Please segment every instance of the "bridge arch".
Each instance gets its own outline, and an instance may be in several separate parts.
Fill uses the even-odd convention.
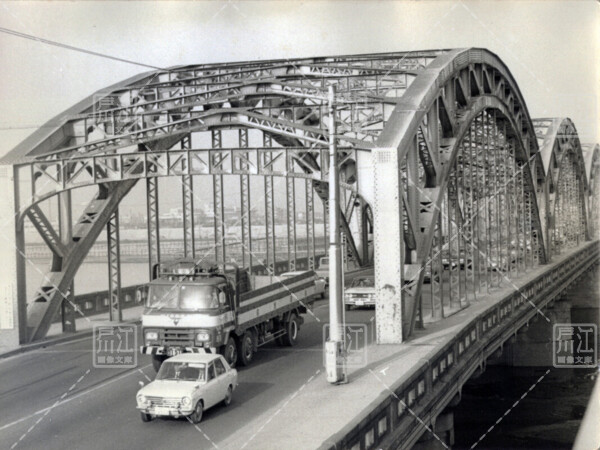
[[[428,291],[429,319],[440,318],[476,298],[477,294],[500,282],[505,271],[509,273],[547,261],[543,219],[540,223],[546,176],[533,125],[515,79],[496,55],[484,49],[457,49],[186,66],[146,73],[104,89],[59,115],[1,159],[1,163],[29,173],[33,187],[45,184],[47,190],[32,192],[32,200],[16,195],[16,208],[30,217],[57,257],[27,316],[28,340],[40,338],[61,304],[76,270],[101,230],[115,231],[118,204],[138,179],[145,179],[149,204],[157,205],[157,177],[180,176],[183,183],[185,250],[193,249],[193,176],[206,174],[213,178],[214,209],[223,212],[223,175],[239,175],[243,214],[248,211],[249,177],[255,175],[265,179],[265,209],[273,212],[272,178],[285,177],[288,203],[293,197],[293,178],[306,179],[307,206],[315,193],[328,208],[327,149],[329,144],[327,88],[336,85],[335,135],[341,155],[343,194],[342,225],[350,256],[360,266],[368,265],[374,252],[379,298],[378,312],[379,342],[398,341],[410,335],[416,323],[428,321],[423,294]],[[99,185],[99,191],[77,222],[66,244],[37,208],[38,203],[82,185]],[[151,260],[158,258],[158,210],[148,206],[148,220]],[[226,238],[222,222],[215,219],[215,244],[224,249]],[[274,215],[265,213],[267,239],[273,238]],[[288,210],[288,242],[296,242],[290,231],[296,224],[295,215]],[[251,239],[250,219],[243,222],[242,239]],[[118,307],[118,280],[116,276],[111,285],[112,298]],[[522,221],[503,220],[510,212],[521,213]],[[21,318],[26,299],[19,287]],[[227,133],[236,135],[234,144],[226,139]],[[17,226],[17,249],[22,242]],[[110,273],[117,274],[118,258]],[[23,270],[21,260],[14,269]],[[282,170],[273,169],[283,161]]]
[[[396,107],[372,151],[375,179],[401,173],[396,185],[374,188],[376,250],[375,269],[378,294],[387,300],[377,304],[379,342],[396,342],[411,335],[416,323],[443,316],[465,306],[482,289],[493,284],[491,278],[501,279],[519,267],[529,267],[547,260],[537,206],[536,184],[544,178],[533,126],[517,84],[504,64],[493,54],[484,50],[469,49],[452,51],[440,56],[428,66],[427,74],[412,84]],[[464,211],[473,208],[474,184],[465,190],[465,173],[471,176],[469,166],[478,152],[484,165],[477,186],[486,186],[484,173],[493,174],[492,195],[494,206],[484,214],[474,213],[478,221],[485,222],[485,232],[475,240],[472,224],[464,220]],[[404,239],[397,239],[396,245],[377,245],[384,237],[379,233],[396,232],[389,223],[403,217]],[[522,222],[514,221],[507,232],[503,231],[503,219],[510,209],[524,213]],[[422,301],[426,279],[432,288],[427,302]],[[494,164],[490,168],[489,153],[499,153]],[[401,263],[405,269],[398,273],[390,261]],[[389,319],[402,310],[403,321]],[[404,216],[397,207],[399,197],[404,204]],[[476,204],[489,202],[477,197]],[[479,281],[474,283],[475,273],[479,274]],[[494,225],[490,217],[498,219]]]
[[[585,171],[588,184],[587,209],[588,232],[591,239],[598,239],[600,235],[598,211],[600,206],[600,144],[582,144],[582,149],[585,165]]]
[[[542,207],[547,217],[543,220],[545,228],[547,247],[551,254],[559,254],[566,247],[577,245],[582,241],[588,238],[588,221],[586,208],[588,185],[588,175],[581,146],[574,123],[569,118],[552,118],[548,119],[535,119],[534,124],[540,145],[540,152],[546,176],[545,187],[546,194],[545,203]]]

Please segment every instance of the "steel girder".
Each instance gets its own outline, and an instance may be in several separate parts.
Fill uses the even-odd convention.
[[[540,199],[540,209],[546,213],[542,220],[549,254],[558,254],[564,246],[577,245],[581,241],[589,238],[587,207],[588,187],[588,175],[585,164],[582,149],[575,126],[569,118],[546,118],[533,120],[540,149],[545,175],[545,197]]]

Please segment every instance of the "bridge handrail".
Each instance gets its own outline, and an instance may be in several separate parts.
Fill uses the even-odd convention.
[[[487,358],[501,348],[502,344],[512,336],[515,331],[528,323],[538,310],[562,295],[566,288],[600,257],[600,241],[594,241],[572,254],[564,257],[550,265],[551,269],[536,276],[516,291],[511,292],[473,318],[447,343],[431,352],[431,356],[421,360],[421,364],[413,366],[411,370],[373,401],[357,416],[340,431],[322,444],[321,450],[370,448],[376,446],[387,448],[410,448],[425,430],[420,420],[429,426],[450,401],[461,391],[463,385],[479,367],[484,367]],[[404,410],[400,411],[398,398],[415,413],[410,414]]]

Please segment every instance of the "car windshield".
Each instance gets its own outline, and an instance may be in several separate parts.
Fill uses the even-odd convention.
[[[165,284],[150,285],[147,303],[148,308],[167,309],[180,309],[191,310],[214,309],[218,308],[219,304],[219,290],[216,286],[196,285]]]
[[[372,278],[357,278],[352,281],[351,287],[374,287],[374,279]]]
[[[167,361],[162,364],[155,380],[168,380],[191,381],[205,381],[205,373],[206,365],[202,363],[180,362],[171,362]]]

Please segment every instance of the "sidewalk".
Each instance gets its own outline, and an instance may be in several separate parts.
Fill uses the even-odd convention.
[[[93,325],[104,324],[118,324],[115,322],[111,323],[108,319],[108,313],[104,314],[87,317],[80,316],[75,320],[77,332],[71,333],[62,333],[62,323],[55,323],[51,325],[46,338],[33,343],[21,345],[17,347],[0,347],[0,359],[37,349],[90,336],[93,334]],[[138,306],[122,310],[122,323],[132,323],[139,322],[142,314],[143,306]]]

